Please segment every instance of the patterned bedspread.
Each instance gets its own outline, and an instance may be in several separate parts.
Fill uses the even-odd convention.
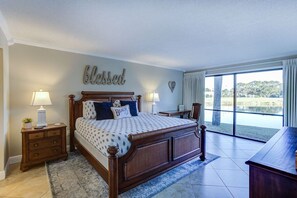
[[[128,139],[128,134],[136,134],[156,130],[177,126],[186,124],[193,123],[193,121],[185,119],[176,118],[154,115],[147,113],[139,113],[139,115],[134,117],[128,118],[124,118],[116,120],[112,119],[106,120],[100,120],[79,118],[76,121],[76,128],[77,132],[81,134],[85,139],[93,145],[101,152],[106,156],[108,156],[107,150],[108,146],[116,146],[120,149],[118,155],[120,156],[124,155],[128,151],[130,147],[130,143]]]

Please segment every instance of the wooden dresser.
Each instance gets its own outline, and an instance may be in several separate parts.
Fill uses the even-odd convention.
[[[49,160],[57,159],[61,158],[66,160],[68,155],[66,149],[66,125],[62,123],[59,125],[55,125],[51,124],[44,128],[40,129],[22,129],[21,134],[22,132],[22,159],[20,168],[23,172],[27,170],[32,166],[36,164],[42,163]]]
[[[249,168],[250,198],[275,198],[280,197],[291,198],[297,198],[297,172],[295,168],[295,152],[297,149],[297,128],[288,127],[284,127],[267,142],[262,149],[249,160],[245,163],[249,165]]]

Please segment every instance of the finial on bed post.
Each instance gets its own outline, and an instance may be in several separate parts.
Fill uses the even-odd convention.
[[[137,98],[138,109],[140,113],[141,111],[141,100],[142,96],[141,95],[137,95],[136,99]]]
[[[108,155],[109,153],[108,160],[108,168],[109,166],[108,175],[109,195],[109,198],[117,198],[118,196],[118,159],[117,155],[118,151],[118,148],[114,146],[109,146],[108,150],[107,148]]]
[[[75,123],[73,122],[75,122],[74,117],[74,101],[75,95],[72,94],[68,96],[69,98],[69,120],[70,136],[70,150],[71,152],[75,150],[74,143],[74,127]]]
[[[201,148],[202,156],[201,154],[200,158],[203,162],[205,159],[205,153],[206,155],[205,151],[207,150],[205,148],[206,144],[205,146],[206,141],[206,137],[205,135],[206,131],[206,127],[205,125],[201,125],[200,127],[201,131]]]

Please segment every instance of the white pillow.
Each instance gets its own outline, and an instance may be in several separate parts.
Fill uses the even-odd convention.
[[[118,119],[132,117],[130,113],[130,110],[129,105],[124,105],[126,106],[118,107],[111,107],[111,110],[113,114],[114,118],[114,119]]]
[[[83,117],[86,119],[96,119],[96,113],[94,103],[94,101],[83,101]]]

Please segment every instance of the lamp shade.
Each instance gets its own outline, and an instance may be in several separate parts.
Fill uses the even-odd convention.
[[[154,91],[152,101],[155,102],[159,102],[160,101],[159,96],[159,94],[155,92]]]
[[[41,90],[40,91],[34,92],[33,93],[31,105],[36,106],[50,105],[52,104],[50,99],[49,92],[45,92]]]

